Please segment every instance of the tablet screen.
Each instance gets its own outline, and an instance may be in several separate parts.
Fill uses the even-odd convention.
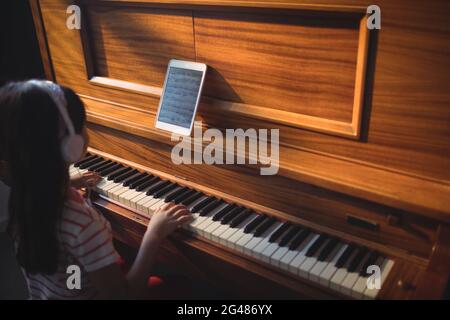
[[[200,71],[174,67],[170,67],[168,73],[167,79],[158,118],[159,121],[186,128],[190,128],[196,105],[201,83],[203,73]]]

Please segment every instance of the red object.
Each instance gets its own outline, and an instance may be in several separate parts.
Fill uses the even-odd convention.
[[[155,299],[184,299],[188,298],[192,296],[192,292],[190,280],[188,278],[181,275],[170,275],[166,276],[150,276],[148,279],[148,298]],[[131,266],[121,257],[116,263],[121,267],[123,273],[126,274]]]

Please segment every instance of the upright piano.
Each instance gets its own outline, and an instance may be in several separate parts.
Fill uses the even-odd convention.
[[[175,232],[160,251],[159,260],[236,298],[397,299],[443,299],[450,272],[450,75],[450,27],[448,20],[450,5],[447,0],[428,2],[418,0],[376,1],[381,13],[381,29],[370,28],[369,0],[91,0],[30,0],[46,77],[75,90],[86,105],[90,143],[88,156],[70,168],[72,174],[91,170],[101,174],[104,180],[96,187],[93,203],[110,220],[116,240],[130,251],[138,247],[152,213],[165,202],[186,204],[195,217],[194,222]],[[170,156],[176,143],[168,132],[155,129],[154,122],[169,59],[196,61],[207,64],[209,68],[197,117],[199,131],[215,128],[225,133],[226,129],[279,129],[279,169],[276,175],[260,175],[261,164],[252,164],[249,151],[242,164],[174,164]],[[81,29],[69,27],[76,12],[71,5],[80,7]],[[208,142],[193,139],[197,151],[201,152]],[[369,266],[379,267],[378,272],[366,273]]]

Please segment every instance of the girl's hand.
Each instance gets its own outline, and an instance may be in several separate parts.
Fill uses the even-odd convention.
[[[72,177],[71,180],[71,186],[77,189],[87,188],[91,188],[98,184],[102,179],[102,177],[96,173],[92,172],[88,172],[76,177]]]
[[[159,241],[165,238],[175,230],[183,225],[183,224],[191,222],[193,218],[189,210],[187,210],[185,206],[180,205],[176,205],[172,203],[167,203],[153,214],[148,226],[146,234],[146,238],[150,237]]]

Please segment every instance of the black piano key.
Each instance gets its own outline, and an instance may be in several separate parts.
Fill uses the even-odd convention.
[[[203,193],[198,191],[195,192],[195,193],[181,202],[182,205],[186,205],[187,206],[193,203],[201,197],[203,196]]]
[[[307,229],[301,229],[294,237],[292,241],[289,246],[290,251],[291,250],[294,250],[298,248],[306,239],[311,233],[311,230]]]
[[[269,241],[271,243],[275,242],[291,225],[289,222],[286,222],[280,227],[270,236]]]
[[[236,205],[232,204],[227,204],[227,205],[217,212],[212,218],[213,221],[219,221],[228,213],[232,210],[237,209],[239,208]]]
[[[247,208],[236,216],[235,218],[231,220],[230,225],[230,227],[234,228],[238,226],[239,225],[251,215],[252,211],[252,210]]]
[[[259,215],[253,220],[248,224],[246,225],[244,229],[244,233],[252,233],[256,228],[258,226],[265,220],[268,218],[266,215],[262,214],[263,215]]]
[[[124,167],[121,165],[118,166],[114,168],[105,169],[103,172],[103,176],[102,174],[99,175],[101,175],[106,179],[112,174],[118,171],[123,169]]]
[[[80,169],[88,169],[89,167],[99,163],[103,161],[104,161],[104,159],[100,157],[97,157],[93,159],[80,165],[79,168]]]
[[[356,249],[355,245],[349,244],[345,251],[337,261],[335,265],[337,269],[338,268],[341,268],[346,264],[347,260],[351,257],[352,254]]]
[[[117,165],[119,163],[111,162],[110,164],[103,166],[102,167],[97,169],[96,172],[101,175],[101,173]]]
[[[158,198],[164,199],[169,196],[173,193],[178,191],[181,187],[181,186],[175,183],[174,184],[166,187],[166,190],[161,190],[160,192],[160,196],[155,196]],[[156,192],[155,195],[157,194]]]
[[[174,204],[179,204],[186,199],[195,194],[196,194],[197,191],[192,189],[186,188],[185,189],[187,190],[185,190],[175,198],[174,198],[172,202],[176,203]]]
[[[281,247],[285,247],[294,237],[300,230],[300,227],[298,226],[294,226],[286,232],[281,238],[279,242],[279,244]]]
[[[111,161],[110,163],[106,164],[105,165],[100,167],[94,170],[96,171],[93,171],[99,174],[105,170],[108,169],[117,164],[117,163]]]
[[[172,184],[171,182],[166,180],[162,180],[154,185],[149,189],[147,190],[146,194],[149,195],[153,195],[157,192]]]
[[[145,173],[140,173],[140,171],[138,175],[135,175],[126,181],[123,182],[123,186],[128,187],[130,186],[130,184],[135,182],[148,175]]]
[[[271,217],[273,218],[270,218],[265,221],[261,225],[257,227],[254,233],[255,236],[258,237],[260,236],[275,223],[278,221],[275,217]]]
[[[369,256],[368,258],[362,267],[360,271],[360,275],[364,277],[366,277],[368,276],[367,272],[367,268],[371,265],[374,265],[379,257],[382,255],[376,251],[372,251]]]
[[[194,213],[199,212],[200,216],[204,216],[219,205],[222,204],[220,200],[214,197],[209,197],[204,199],[191,208],[190,212]]]
[[[104,169],[103,170],[99,172],[99,175],[103,176],[103,177],[108,175],[113,172],[123,167],[121,164],[116,163],[109,167]]]
[[[136,191],[142,191],[147,188],[150,187],[160,181],[162,180],[158,177],[154,176],[155,177],[152,177],[147,181],[140,185],[136,187]]]
[[[350,272],[356,272],[358,267],[361,263],[364,257],[367,255],[368,251],[367,249],[363,248],[359,248],[359,250],[358,252],[349,263],[347,270]]]
[[[128,167],[121,169],[117,171],[113,172],[107,176],[107,179],[111,181],[112,180],[116,178],[116,177],[132,170],[132,168]]]
[[[325,246],[321,251],[318,256],[318,260],[320,261],[324,261],[331,253],[336,247],[339,243],[339,240],[335,238],[330,239],[328,242]]]
[[[142,173],[135,169],[136,170],[131,171],[129,176],[128,174],[127,177],[119,182],[123,183],[122,184],[124,187],[126,183],[127,188],[128,187],[128,183],[130,180],[134,180],[137,176],[142,175],[140,174]],[[120,178],[119,176],[118,178]]]
[[[74,167],[78,167],[83,164],[90,161],[95,159],[99,157],[95,155],[90,155],[74,163]]]
[[[145,183],[150,180],[153,176],[152,175],[144,174],[141,178],[134,182],[129,184],[130,189],[135,189],[139,186]]]
[[[163,198],[168,195],[168,193],[176,189],[177,188],[179,188],[179,185],[176,184],[171,182],[170,184],[161,189],[154,193],[154,197],[157,198]]]
[[[147,195],[151,195],[153,196],[158,192],[170,185],[173,183],[167,180],[160,180],[162,181],[155,184],[149,189],[147,191]]]
[[[239,206],[229,211],[229,212],[225,214],[221,220],[221,224],[229,224],[230,222],[231,221],[242,212],[246,210],[246,208]]]
[[[309,248],[306,253],[305,256],[310,257],[314,256],[316,253],[325,242],[328,238],[328,236],[324,235],[320,235],[315,241]]]
[[[103,160],[101,161],[96,163],[92,165],[90,165],[89,167],[85,168],[90,171],[94,171],[99,168],[112,162],[111,160]]]
[[[126,181],[128,179],[131,177],[132,177],[138,173],[140,172],[135,169],[133,169],[131,170],[126,172],[120,175],[119,175],[112,180],[117,183]]]
[[[172,193],[166,197],[164,201],[166,202],[170,202],[174,200],[180,196],[180,195],[185,194],[185,193],[190,191],[190,189],[186,187],[183,187],[178,190]]]
[[[100,166],[94,169],[95,168],[90,168],[89,170],[94,172],[97,173],[98,173],[104,169],[108,168],[115,163],[110,160],[107,161],[107,162]]]

